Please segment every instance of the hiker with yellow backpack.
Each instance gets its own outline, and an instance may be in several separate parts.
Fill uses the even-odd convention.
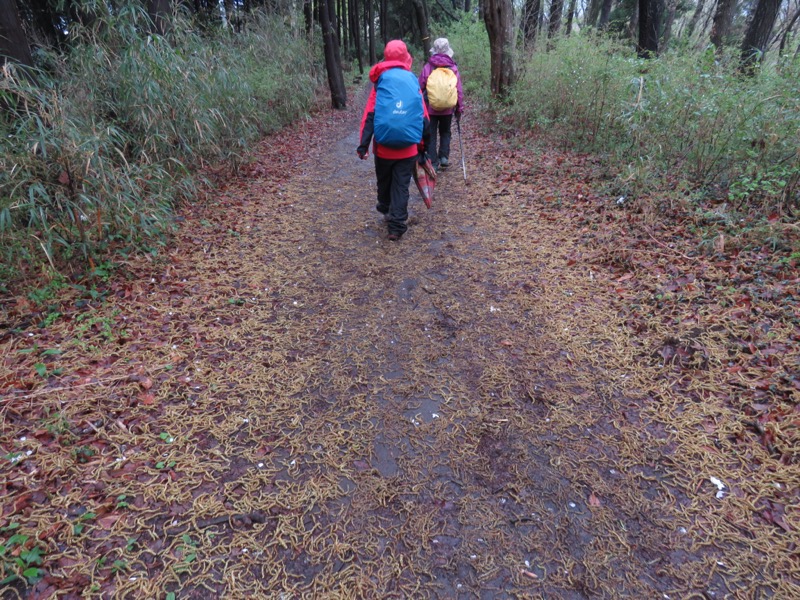
[[[457,65],[452,57],[454,53],[447,38],[437,38],[430,50],[431,55],[420,73],[419,81],[427,106],[430,119],[430,141],[428,145],[428,156],[436,170],[448,168],[449,163],[451,132],[451,127],[453,116],[459,121],[464,109],[462,84]]]

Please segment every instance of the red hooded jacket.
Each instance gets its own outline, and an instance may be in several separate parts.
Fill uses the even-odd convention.
[[[368,147],[373,135],[373,123],[376,100],[376,90],[375,85],[382,74],[386,71],[393,68],[400,68],[410,71],[413,60],[407,49],[405,43],[399,40],[392,40],[386,44],[384,51],[384,60],[374,65],[370,70],[369,77],[373,85],[362,117],[360,134],[361,146]],[[377,157],[385,159],[403,159],[413,157],[420,153],[427,144],[429,133],[429,124],[427,108],[423,101],[424,121],[422,138],[419,144],[413,144],[404,148],[393,148],[385,146],[373,141],[373,152]]]

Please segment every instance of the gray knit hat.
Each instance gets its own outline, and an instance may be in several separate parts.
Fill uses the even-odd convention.
[[[439,38],[434,41],[433,46],[430,50],[430,54],[445,54],[450,57],[454,56],[453,55],[453,51],[451,47],[447,38]]]

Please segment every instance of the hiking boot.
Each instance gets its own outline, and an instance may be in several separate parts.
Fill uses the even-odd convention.
[[[446,169],[449,165],[449,161],[448,157],[441,157],[439,163],[442,170]]]

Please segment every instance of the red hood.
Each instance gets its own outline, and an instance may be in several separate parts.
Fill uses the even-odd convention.
[[[400,40],[392,40],[386,44],[384,51],[384,60],[374,65],[370,71],[369,77],[373,83],[377,83],[378,78],[387,70],[393,68],[402,68],[410,71],[413,60],[407,49],[405,43]]]

